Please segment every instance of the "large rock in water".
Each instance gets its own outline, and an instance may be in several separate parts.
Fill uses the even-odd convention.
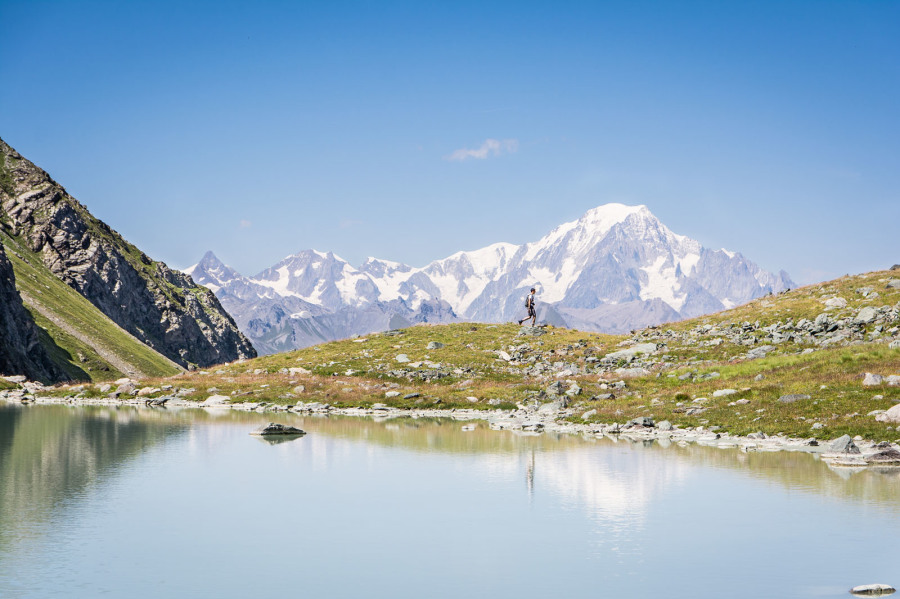
[[[30,314],[25,308],[15,285],[15,277],[12,266],[4,250],[4,246],[0,242],[0,375],[23,375],[28,379],[49,383],[69,380],[68,376],[54,364],[39,340],[37,328]],[[5,235],[0,228],[0,236]]]
[[[257,436],[284,435],[298,436],[307,434],[304,430],[292,426],[275,423],[270,423],[260,427],[249,434]]]
[[[104,223],[94,217],[45,172],[0,140],[0,156],[5,164],[6,184],[0,187],[0,208],[10,224],[9,233],[23,241],[55,276],[77,291],[113,321],[144,343],[182,366],[204,366],[256,356],[256,352],[210,290],[195,284],[190,277],[148,257]]]
[[[896,589],[894,589],[891,585],[885,584],[874,584],[860,585],[852,588],[850,592],[857,595],[873,596],[888,595],[894,593]]]

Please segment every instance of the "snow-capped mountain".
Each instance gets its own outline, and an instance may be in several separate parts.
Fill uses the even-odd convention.
[[[522,299],[530,287],[537,287],[540,320],[590,330],[617,332],[717,311],[793,285],[786,273],[770,274],[734,251],[705,249],[696,241],[668,230],[645,206],[606,204],[591,210],[576,221],[562,224],[538,241],[521,245],[497,243],[475,251],[462,251],[419,268],[369,257],[358,269],[334,254],[310,250],[289,256],[252,278],[245,277],[220,262],[211,252],[186,271],[196,282],[211,287],[261,354],[418,322],[447,322],[459,319],[492,322],[509,321],[523,316]]]

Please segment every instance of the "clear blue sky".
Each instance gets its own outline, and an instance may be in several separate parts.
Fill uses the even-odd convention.
[[[0,0],[0,137],[46,170],[92,211],[153,257],[186,268],[209,249],[246,274],[254,274],[288,254],[307,248],[333,251],[358,265],[368,254],[420,266],[461,249],[473,249],[498,241],[524,243],[604,202],[644,203],[671,228],[707,245],[740,251],[769,270],[785,269],[801,283],[900,263],[900,1],[730,2],[334,2],[59,2]]]

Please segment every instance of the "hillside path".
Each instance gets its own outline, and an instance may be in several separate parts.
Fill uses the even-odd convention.
[[[129,378],[146,378],[148,375],[93,338],[89,337],[46,308],[42,304],[26,293],[20,290],[20,294],[24,302],[37,311],[44,317],[63,330],[91,348],[106,361]],[[131,334],[114,324],[124,334],[134,338]]]

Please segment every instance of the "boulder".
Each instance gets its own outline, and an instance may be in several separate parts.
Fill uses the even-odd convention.
[[[222,395],[211,395],[199,405],[207,407],[214,406],[220,406],[227,405],[231,402],[231,397]]]
[[[846,453],[859,454],[860,450],[852,440],[849,435],[844,435],[832,442],[830,446],[830,451],[838,453]]]
[[[890,279],[886,284],[886,288],[891,289],[900,289],[900,279]]]
[[[410,361],[410,360],[406,354],[398,354],[395,358],[396,361],[400,363],[406,363]]]
[[[439,342],[432,341],[431,340],[426,347],[426,349],[431,350],[440,349],[444,347],[444,344]]]
[[[673,426],[670,421],[664,420],[657,424],[656,427],[659,431],[667,432],[673,430]]]
[[[631,426],[638,427],[636,426],[652,428],[656,425],[653,419],[649,417],[639,417],[628,421],[627,426]]]
[[[836,309],[847,307],[847,300],[843,298],[839,297],[834,297],[829,299],[824,302],[826,308],[833,309],[838,308]]]
[[[270,423],[260,427],[250,433],[252,435],[258,436],[279,435],[285,435],[298,436],[307,434],[304,430],[292,426],[276,423]]]
[[[850,592],[857,595],[874,596],[891,594],[895,592],[895,590],[891,585],[875,583],[877,584],[869,584],[856,586],[852,588]]]
[[[873,322],[877,317],[877,310],[870,306],[868,306],[863,308],[859,311],[854,319],[856,323],[863,324],[867,324]]]
[[[561,395],[565,392],[563,384],[559,381],[556,381],[548,386],[545,390],[545,393],[552,396]]]
[[[880,414],[875,417],[876,421],[891,423],[900,423],[900,402],[887,410]]]
[[[866,462],[881,465],[896,465],[900,464],[900,451],[892,448],[888,448],[866,458]]]
[[[862,384],[864,386],[877,386],[881,385],[884,381],[883,376],[879,374],[866,372]]]
[[[712,397],[719,397],[731,395],[738,393],[737,389],[720,389],[713,392]]]

